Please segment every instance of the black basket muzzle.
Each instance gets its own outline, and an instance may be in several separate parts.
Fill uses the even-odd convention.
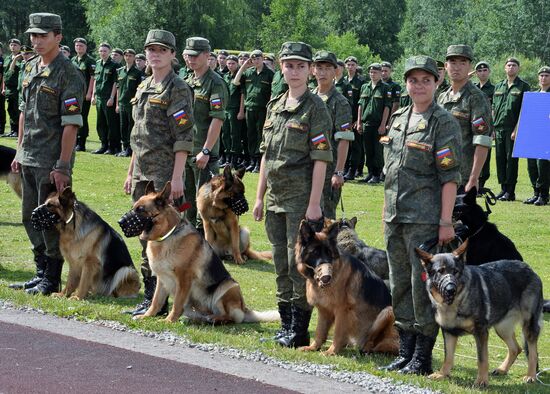
[[[31,214],[31,224],[33,228],[37,231],[42,231],[50,229],[60,222],[61,218],[57,213],[51,212],[44,203],[34,209]]]
[[[233,196],[226,199],[226,201],[225,201],[230,208],[236,215],[240,216],[247,212],[249,210],[249,206],[244,194],[238,194]]]
[[[134,237],[140,235],[143,231],[151,229],[153,225],[153,221],[152,217],[146,216],[139,214],[133,210],[131,210],[123,215],[118,222],[123,232],[126,237]]]

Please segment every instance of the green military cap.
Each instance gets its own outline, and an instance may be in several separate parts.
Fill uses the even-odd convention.
[[[273,55],[267,54],[265,56],[264,54],[264,59],[272,61],[275,61],[275,57]]]
[[[238,61],[238,57],[234,55],[229,55],[226,60]]]
[[[223,50],[218,51],[218,55],[229,56],[229,54],[226,50],[222,49]]]
[[[376,63],[373,63],[368,66],[368,70],[376,70],[381,71],[382,65],[380,63],[374,62]]]
[[[335,67],[335,69],[338,65],[336,57],[334,53],[324,50],[322,50],[317,52],[313,58],[313,62],[316,63],[320,63],[322,62],[329,63]]]
[[[21,48],[21,52],[25,54],[32,53],[35,51],[29,46],[23,45]]]
[[[186,40],[186,44],[185,48],[183,52],[184,55],[189,55],[196,56],[203,52],[211,52],[210,42],[206,38],[198,37],[191,37]]]
[[[87,40],[83,38],[80,37],[73,39],[73,43],[81,43],[87,45]]]
[[[111,49],[112,48],[110,44],[106,42],[101,42],[103,43],[100,43],[99,47],[102,48],[100,47],[105,47],[109,49],[110,51]]]
[[[544,73],[545,74],[550,74],[550,67],[548,66],[544,66],[539,69],[538,74],[539,75]]]
[[[467,45],[463,45],[462,44],[458,45],[451,45],[447,48],[446,59],[446,60],[452,57],[462,57],[466,58],[471,61],[473,60],[473,51],[471,47]]]
[[[381,67],[386,67],[391,69],[393,68],[391,63],[387,61],[383,61],[382,63],[381,61]]]
[[[337,59],[337,62],[338,66],[344,67],[345,65],[344,61],[340,59]]]
[[[519,67],[520,65],[520,63],[518,59],[514,57],[511,57],[507,59],[505,63],[507,63],[511,62],[516,63]]]
[[[312,60],[312,51],[311,46],[305,43],[301,42],[286,42],[282,44],[281,50],[279,54],[280,61],[289,60],[301,60],[309,62],[313,61]]]
[[[147,35],[144,47],[145,48],[152,45],[158,45],[174,50],[176,49],[176,41],[175,37],[171,32],[164,30],[150,30]]]
[[[25,33],[30,33],[45,34],[49,32],[54,30],[61,31],[62,27],[62,22],[60,16],[56,14],[46,13],[34,13],[29,15],[29,27]]]
[[[70,49],[69,47],[65,45],[61,45],[60,48],[61,50],[68,51],[70,54]]]
[[[348,56],[345,60],[344,62],[346,63],[351,62],[359,63],[358,62],[358,61],[356,57],[352,56]]]
[[[490,67],[489,62],[481,60],[483,61],[479,61],[475,66],[475,69],[478,70],[480,68],[486,68],[490,69]]]
[[[250,56],[248,52],[240,52],[238,56],[238,58],[249,58]]]
[[[123,51],[125,52],[123,53],[124,55],[128,53],[134,55],[136,55],[136,51],[133,49],[129,48]]]
[[[145,60],[146,60],[146,58],[144,54],[142,53],[140,53],[136,55],[136,59]]]
[[[440,68],[444,68],[445,66],[444,62],[439,60],[436,60],[437,67],[438,69]]]
[[[439,78],[439,75],[436,61],[430,57],[422,55],[417,55],[419,56],[414,56],[407,59],[405,63],[404,75],[405,79],[409,73],[414,70],[423,70],[433,75],[434,75],[436,82]]]
[[[9,40],[8,43],[9,44],[15,43],[16,44],[21,45],[21,43],[19,39],[13,38]]]
[[[262,57],[263,57],[263,52],[261,50],[257,49],[253,51],[252,51],[250,55],[251,58]]]
[[[123,50],[120,48],[117,47],[113,49],[113,53],[118,53],[116,54],[122,55],[124,54]]]

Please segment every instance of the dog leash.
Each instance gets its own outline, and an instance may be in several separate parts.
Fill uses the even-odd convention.
[[[541,380],[540,375],[546,372],[550,371],[550,368],[546,368],[541,370],[536,374],[536,380],[541,384],[545,386],[550,386],[550,383],[546,383]]]
[[[497,199],[495,195],[492,191],[492,190],[488,188],[483,187],[479,190],[478,194],[484,196],[485,202],[486,212],[485,212],[487,216],[492,213],[490,206],[492,206],[496,205],[497,201]]]
[[[343,200],[343,193],[341,193],[340,196],[340,205],[342,216],[342,220],[344,220],[346,219],[344,207]]]

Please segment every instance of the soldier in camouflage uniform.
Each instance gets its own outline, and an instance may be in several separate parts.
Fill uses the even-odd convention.
[[[30,26],[26,33],[30,33],[30,40],[38,55],[25,64],[25,77],[23,83],[23,99],[19,108],[21,112],[20,119],[22,134],[19,136],[17,154],[12,164],[12,171],[22,173],[23,190],[22,203],[22,220],[32,245],[37,272],[36,278],[15,288],[25,288],[27,293],[48,295],[59,290],[63,260],[59,247],[59,234],[56,229],[36,231],[31,224],[31,214],[34,209],[45,201],[52,189],[60,192],[71,183],[71,177],[74,160],[74,148],[78,127],[82,126],[81,106],[83,102],[85,88],[83,76],[59,50],[62,26],[60,15],[45,13],[38,13],[29,15]]]
[[[490,78],[490,74],[491,72],[489,63],[485,61],[481,61],[476,64],[475,68],[475,72],[479,82],[475,84],[487,97],[491,106],[494,93],[495,86],[491,83]],[[480,174],[479,181],[479,187],[480,189],[484,188],[486,181],[489,179],[490,175],[491,149],[489,148],[486,159]],[[492,137],[494,138],[494,133]]]
[[[439,77],[435,61],[427,56],[416,56],[408,59],[405,64],[405,81],[413,105],[400,109],[394,113],[389,123],[389,133],[380,139],[384,146],[386,179],[385,185],[383,219],[385,226],[385,239],[390,270],[390,283],[394,313],[400,337],[399,357],[383,369],[398,370],[403,373],[426,374],[431,373],[431,356],[438,330],[425,284],[422,280],[423,267],[413,248],[438,235],[440,244],[447,243],[455,237],[451,218],[457,189],[460,179],[461,143],[460,127],[454,117],[434,102],[433,97]]]
[[[10,119],[10,133],[5,136],[9,137],[17,137],[19,128],[18,124],[19,120],[19,101],[18,86],[19,74],[21,67],[21,57],[16,57],[20,54],[21,45],[20,41],[16,38],[9,40],[9,47],[11,52],[4,60],[4,72],[3,76],[1,94],[4,95],[7,103],[7,109]]]
[[[467,192],[473,187],[479,188],[479,176],[492,143],[493,126],[491,109],[489,101],[483,92],[470,81],[469,76],[473,54],[472,49],[466,45],[452,45],[447,48],[446,63],[446,69],[451,81],[451,86],[438,97],[438,103],[455,117],[461,126],[462,136],[462,160],[460,164],[462,182],[459,186],[459,193]]]
[[[131,136],[132,157],[124,187],[126,193],[131,194],[133,201],[137,201],[145,192],[146,186],[150,181],[154,182],[155,190],[161,190],[167,182],[171,180],[172,190],[171,198],[175,200],[184,198],[184,171],[187,158],[193,147],[193,128],[194,122],[192,104],[192,93],[190,87],[176,75],[172,68],[171,61],[175,56],[176,41],[172,33],[164,30],[150,30],[145,41],[145,52],[153,73],[140,84],[132,101],[133,107],[133,117],[135,122]],[[143,314],[149,308],[156,285],[156,277],[153,277],[145,253],[146,242],[142,242],[142,260],[141,270],[144,280],[144,300],[131,314],[136,315]],[[159,314],[168,312],[166,304]]]
[[[86,85],[85,99],[82,106],[83,126],[79,129],[75,151],[86,151],[86,140],[89,134],[89,130],[88,117],[91,105],[93,89],[96,62],[87,52],[87,41],[83,38],[77,38],[73,40],[76,54],[72,59],[72,62],[81,72],[85,79]]]
[[[311,316],[311,306],[307,303],[305,291],[305,279],[297,272],[294,249],[301,219],[316,221],[322,219],[321,204],[322,192],[325,176],[326,164],[332,161],[330,141],[331,119],[326,107],[321,98],[309,91],[307,87],[308,74],[312,58],[311,46],[300,42],[285,42],[278,57],[281,59],[282,70],[290,90],[269,103],[261,147],[263,154],[253,214],[256,221],[263,219],[264,197],[266,195],[266,231],[272,247],[274,264],[277,276],[277,298],[282,325],[274,339],[283,346],[290,347],[309,345],[308,327]]]
[[[331,116],[332,123],[330,143],[331,141],[333,161],[327,165],[324,187],[323,188],[323,213],[325,217],[332,219],[336,219],[336,208],[341,196],[341,191],[344,184],[344,167],[350,143],[354,139],[354,135],[351,129],[352,118],[351,107],[348,100],[336,90],[334,83],[336,72],[338,66],[336,58],[332,52],[324,51],[318,51],[313,58],[313,65],[317,82],[317,88],[312,92],[319,96],[325,103]]]
[[[202,185],[210,180],[213,176],[218,174],[219,138],[224,119],[228,93],[224,80],[215,72],[210,69],[207,62],[211,51],[209,40],[201,37],[187,38],[183,54],[187,56],[187,60],[193,73],[188,76],[187,81],[194,92],[194,99],[193,110],[195,122],[193,148],[186,164],[185,188],[189,201],[195,202],[196,193]],[[188,219],[202,232],[202,222],[197,212],[196,205],[193,203],[193,207],[186,212]]]

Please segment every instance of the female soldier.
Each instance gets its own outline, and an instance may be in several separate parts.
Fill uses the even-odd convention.
[[[283,44],[279,57],[281,62],[283,75],[290,89],[275,101],[271,101],[268,106],[261,147],[262,158],[256,200],[253,212],[255,220],[261,220],[263,216],[264,197],[267,193],[266,214],[266,232],[272,245],[273,255],[277,276],[277,299],[282,321],[282,327],[274,338],[283,346],[294,347],[309,345],[308,327],[311,315],[311,308],[307,302],[305,294],[305,279],[297,272],[294,255],[294,249],[300,222],[304,218],[313,221],[322,220],[321,198],[327,162],[333,161],[329,141],[331,126],[330,116],[321,98],[309,91],[307,87],[308,77],[312,59],[311,46],[301,42],[288,42]]]
[[[461,146],[460,128],[454,117],[434,102],[433,98],[439,76],[436,61],[426,56],[416,56],[406,60],[405,71],[406,87],[413,104],[395,112],[390,121],[390,128],[387,136],[383,136],[380,141],[384,145],[385,161],[385,200],[383,214],[385,225],[385,238],[390,270],[390,284],[396,323],[400,336],[399,358],[383,369],[390,370],[399,370],[404,373],[425,374],[431,373],[431,356],[438,330],[425,284],[422,280],[423,268],[413,248],[438,235],[440,245],[447,243],[455,237],[451,217],[460,177],[459,169]]]
[[[149,181],[154,182],[155,190],[161,190],[167,181],[171,181],[173,199],[183,198],[184,192],[184,168],[188,153],[191,151],[193,138],[192,95],[190,88],[185,82],[178,78],[172,67],[172,60],[175,56],[175,38],[171,32],[160,30],[150,30],[145,41],[145,51],[148,65],[152,68],[152,75],[143,81],[137,89],[136,96],[132,99],[134,124],[131,136],[132,157],[124,187],[125,192],[132,195],[133,200],[136,201],[145,194],[145,187]],[[146,243],[143,244],[141,272],[144,278],[144,300],[131,314],[136,315],[143,314],[149,308],[156,285],[156,277],[152,276],[145,252]]]

